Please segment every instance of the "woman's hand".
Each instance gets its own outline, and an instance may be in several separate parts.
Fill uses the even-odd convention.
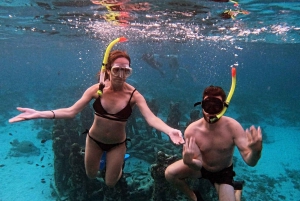
[[[183,144],[184,142],[184,141],[181,131],[176,129],[172,129],[169,133],[169,136],[173,143],[177,145]]]
[[[10,124],[11,123],[22,121],[33,119],[39,118],[38,113],[39,112],[33,109],[27,108],[25,108],[17,107],[17,111],[18,110],[22,113],[10,119],[9,120]]]

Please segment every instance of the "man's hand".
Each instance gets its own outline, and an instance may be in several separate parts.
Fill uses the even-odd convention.
[[[187,139],[186,138],[186,142],[183,147],[183,160],[184,164],[185,164],[192,169],[198,171],[202,168],[202,161],[197,158],[195,158],[196,150],[200,149],[199,148],[196,143],[195,140],[195,138],[191,137]]]
[[[259,126],[257,129],[253,126],[252,126],[248,129],[246,129],[246,133],[248,141],[248,147],[254,152],[260,152],[262,149],[262,136],[261,129]]]
[[[191,138],[186,139],[186,141],[183,147],[183,162],[186,164],[191,164],[193,160],[195,152],[194,154],[194,152],[196,144],[195,145],[195,140],[192,136]]]

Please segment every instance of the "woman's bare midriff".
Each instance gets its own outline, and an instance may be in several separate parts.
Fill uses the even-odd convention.
[[[91,136],[98,141],[99,141],[106,144],[111,144],[123,142],[126,138],[126,134],[125,130],[126,122],[116,121],[111,120],[107,119],[94,115],[94,121],[92,126],[89,131],[90,136]]]

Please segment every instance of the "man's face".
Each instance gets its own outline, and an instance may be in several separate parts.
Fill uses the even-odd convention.
[[[213,116],[218,114],[222,111],[224,107],[224,103],[221,96],[205,96],[203,100],[201,106],[202,104],[203,113],[206,115],[211,116],[209,115]]]
[[[207,122],[210,124],[216,123],[219,119],[218,117],[217,119],[217,114],[221,113],[224,107],[224,103],[222,100],[221,96],[205,96],[203,100],[202,101],[202,108],[203,116],[206,122]]]

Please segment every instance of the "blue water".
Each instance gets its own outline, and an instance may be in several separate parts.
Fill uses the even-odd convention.
[[[133,85],[148,99],[156,98],[160,105],[159,116],[166,121],[170,102],[179,102],[182,113],[181,123],[185,124],[193,107],[194,102],[200,101],[203,88],[211,84],[222,86],[228,94],[231,85],[230,66],[237,65],[237,83],[236,90],[226,115],[236,118],[246,128],[251,125],[262,126],[264,139],[262,158],[255,168],[246,167],[236,150],[235,154],[239,162],[236,169],[238,177],[247,181],[242,199],[255,201],[266,200],[279,200],[300,201],[300,158],[299,154],[300,108],[299,100],[300,96],[300,75],[299,60],[300,56],[299,17],[300,3],[296,1],[272,1],[269,6],[267,1],[239,1],[243,8],[250,11],[249,15],[241,16],[236,19],[224,22],[211,16],[224,8],[224,4],[215,4],[217,8],[211,11],[193,16],[192,20],[199,20],[209,15],[212,23],[218,21],[220,27],[233,27],[254,32],[256,27],[261,31],[264,26],[269,30],[263,33],[240,37],[236,32],[228,30],[214,34],[216,27],[212,24],[197,24],[198,27],[206,27],[203,32],[199,31],[194,38],[183,37],[183,31],[195,30],[195,22],[182,24],[185,29],[177,27],[172,30],[162,26],[162,24],[157,18],[164,13],[155,6],[147,13],[154,18],[146,17],[129,22],[128,26],[120,26],[101,20],[91,20],[93,23],[80,17],[77,13],[95,13],[95,5],[82,1],[84,5],[61,6],[53,0],[51,10],[45,6],[36,6],[37,2],[25,2],[21,1],[0,3],[0,98],[0,123],[1,131],[0,135],[1,149],[0,176],[5,174],[18,175],[21,169],[14,169],[13,164],[28,164],[28,160],[38,161],[42,155],[35,159],[7,157],[13,139],[36,141],[36,132],[40,129],[38,123],[8,124],[8,119],[17,114],[15,108],[19,106],[45,110],[70,106],[80,97],[86,88],[97,82],[96,74],[100,67],[104,50],[111,40],[122,35],[128,38],[128,42],[117,45],[117,48],[124,49],[129,53],[132,59],[133,74],[127,81]],[[153,53],[159,58],[165,73],[164,77],[144,62],[141,58],[144,53]],[[8,189],[0,186],[0,201],[9,200],[10,195],[15,194],[20,185],[18,180],[15,184],[17,189],[12,187]],[[176,55],[178,66],[177,72],[171,71],[169,55]],[[50,166],[49,171],[45,172],[32,168],[32,174],[39,174],[43,177],[51,177],[52,171]],[[171,15],[171,20],[167,23],[187,21],[187,17],[178,14],[177,16]],[[51,142],[40,147],[49,155],[49,163],[51,163]],[[163,12],[174,3],[156,5],[163,7]],[[188,11],[192,6],[181,6],[180,12]],[[51,199],[50,193],[46,191],[40,195]],[[136,32],[141,23],[145,23],[145,27]],[[50,14],[51,19],[47,24],[46,14]],[[29,193],[41,194],[32,188]],[[97,12],[107,12],[102,8]],[[24,200],[20,195],[16,200]],[[134,16],[143,14],[133,12]],[[70,12],[74,15],[62,15]],[[170,10],[179,8],[171,6]],[[150,26],[152,22],[158,26]],[[225,36],[233,37],[226,40]],[[175,35],[176,29],[180,34]],[[57,30],[59,34],[52,34]],[[196,3],[190,0],[190,4]]]

